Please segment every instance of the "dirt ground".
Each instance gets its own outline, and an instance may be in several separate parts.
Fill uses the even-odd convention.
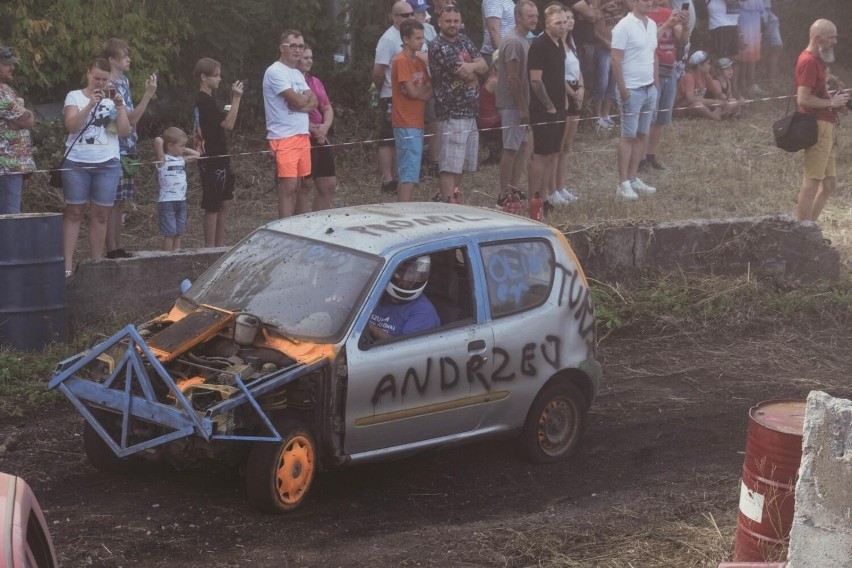
[[[511,441],[499,440],[320,474],[304,507],[291,515],[265,516],[247,506],[243,481],[236,472],[215,467],[178,472],[163,467],[135,476],[109,477],[89,467],[82,452],[82,419],[64,400],[17,419],[0,418],[0,432],[18,439],[18,445],[0,460],[0,470],[23,476],[32,485],[43,504],[62,566],[228,567],[243,566],[712,566],[731,557],[749,407],[762,400],[804,397],[814,388],[845,398],[852,396],[851,325],[848,317],[837,320],[826,314],[732,323],[710,329],[650,331],[634,323],[602,340],[599,355],[605,366],[605,387],[593,408],[582,451],[571,461],[551,466],[532,466],[521,460]]]

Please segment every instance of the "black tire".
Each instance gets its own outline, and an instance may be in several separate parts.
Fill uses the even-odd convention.
[[[299,507],[306,499],[315,477],[318,465],[316,444],[312,433],[302,423],[295,421],[286,421],[280,429],[283,439],[281,443],[256,442],[252,445],[247,464],[246,477],[248,499],[251,506],[262,512],[274,514],[292,511]]]
[[[126,474],[136,471],[140,465],[140,458],[133,456],[123,458],[116,455],[90,424],[87,420],[84,425],[83,436],[83,444],[85,453],[90,464],[99,471],[109,474]],[[120,435],[119,415],[98,409],[91,409],[92,413],[112,437],[116,440]]]
[[[549,384],[539,392],[531,406],[521,434],[521,445],[528,459],[534,463],[543,464],[556,462],[575,453],[579,446],[586,425],[587,407],[585,398],[575,385],[562,381],[557,381]]]

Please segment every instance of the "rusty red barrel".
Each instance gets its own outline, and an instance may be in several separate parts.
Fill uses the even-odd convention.
[[[749,410],[749,422],[740,496],[734,560],[740,562],[773,561],[783,560],[784,552],[793,520],[795,484],[802,455],[802,439],[806,400],[773,400],[760,403]]]

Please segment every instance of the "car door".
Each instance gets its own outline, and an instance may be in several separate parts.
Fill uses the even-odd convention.
[[[479,270],[479,256],[470,254],[469,243],[457,240],[440,246],[414,248],[397,255],[388,264],[360,315],[346,344],[348,375],[344,445],[345,454],[355,454],[414,444],[426,444],[432,440],[473,432],[480,424],[491,389],[491,353],[493,337],[489,326],[482,321],[482,310],[474,276]],[[367,344],[364,333],[370,316],[385,292],[385,288],[400,263],[415,256],[429,254],[432,259],[432,270],[424,293],[435,304],[442,319],[440,327],[408,336]],[[457,301],[457,306],[443,306],[443,300]]]

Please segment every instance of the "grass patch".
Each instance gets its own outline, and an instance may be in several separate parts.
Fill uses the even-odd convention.
[[[744,323],[758,319],[793,315],[799,313],[821,314],[832,319],[852,315],[852,277],[848,276],[838,282],[794,286],[771,280],[758,280],[746,275],[738,277],[715,277],[667,274],[624,283],[590,282],[599,326],[605,334],[624,327],[639,326],[659,329],[667,327],[690,329],[723,323]]]
[[[52,376],[52,372],[58,362],[84,350],[103,340],[128,322],[111,317],[95,321],[84,326],[78,326],[72,329],[67,343],[51,343],[41,350],[29,352],[15,350],[4,346],[0,346],[0,416],[22,417],[30,408],[52,403],[62,398],[60,392],[47,390],[47,385]]]

